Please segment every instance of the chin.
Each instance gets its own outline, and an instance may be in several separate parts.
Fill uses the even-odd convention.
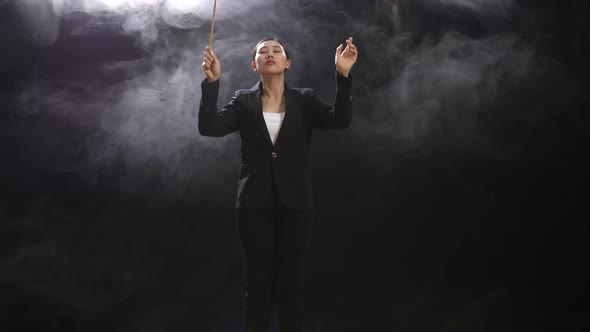
[[[278,70],[268,70],[260,71],[258,72],[262,75],[279,75],[284,74],[284,72],[286,71],[277,69]]]

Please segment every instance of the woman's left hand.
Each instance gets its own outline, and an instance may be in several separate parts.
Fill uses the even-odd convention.
[[[336,71],[341,75],[347,78],[352,67],[355,63],[357,59],[358,54],[357,47],[352,43],[353,39],[351,36],[350,38],[346,40],[347,47],[343,50],[343,43],[336,49],[335,60]]]

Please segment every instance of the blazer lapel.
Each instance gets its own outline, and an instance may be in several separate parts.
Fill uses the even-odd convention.
[[[273,146],[264,117],[262,111],[261,95],[262,91],[262,83],[258,82],[255,86],[250,89],[249,100],[250,105],[252,110],[254,114],[255,121],[266,143],[272,147]]]
[[[255,121],[266,143],[272,148],[273,144],[263,115],[261,95],[262,91],[262,83],[259,82],[251,88],[248,96],[250,105],[254,115]],[[289,85],[285,83],[285,114],[277,137],[274,146],[277,146],[283,133],[287,128],[289,114],[297,110],[296,104],[296,99],[293,93],[294,89]]]
[[[285,83],[285,115],[282,122],[278,135],[275,141],[275,146],[278,146],[278,144],[281,140],[279,139],[283,136],[285,136],[284,132],[289,129],[288,125],[290,122],[288,121],[291,113],[296,111],[297,109],[295,104],[296,100],[293,93],[294,89],[289,85]]]

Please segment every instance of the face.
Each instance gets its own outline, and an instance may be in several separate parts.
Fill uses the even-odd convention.
[[[285,70],[289,68],[292,62],[286,58],[286,54],[281,44],[274,40],[270,40],[262,43],[257,47],[254,61],[252,63],[252,68],[260,74],[262,75],[283,74]]]

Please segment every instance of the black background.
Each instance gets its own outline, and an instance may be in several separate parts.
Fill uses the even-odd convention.
[[[401,26],[394,26],[389,12],[394,1],[297,1],[272,3],[272,25],[261,10],[242,22],[220,19],[216,39],[224,71],[221,104],[235,89],[253,86],[257,79],[248,69],[248,53],[231,53],[232,34],[245,28],[249,47],[270,31],[278,34],[293,48],[294,67],[287,77],[293,85],[316,88],[328,101],[333,97],[333,48],[352,34],[361,54],[353,70],[355,107],[354,123],[349,130],[314,132],[313,163],[316,221],[307,279],[308,325],[311,331],[583,331],[590,329],[590,276],[588,266],[588,134],[590,98],[588,92],[590,30],[586,17],[590,10],[585,1],[518,1],[515,13],[501,17],[471,11],[440,1],[400,1]],[[22,30],[17,12],[9,0],[0,6],[0,106],[0,328],[5,331],[241,331],[241,256],[233,209],[239,161],[239,137],[200,138],[192,108],[200,99],[200,52],[208,37],[208,24],[189,29],[166,28],[154,42],[138,43],[138,37],[104,25],[82,34],[71,33],[91,20],[91,15],[81,13],[60,19],[59,38],[48,45],[38,45]],[[182,135],[144,131],[145,135],[173,135],[176,139],[137,148],[105,127],[105,114],[116,124],[115,109],[122,112],[134,106],[109,100],[109,88],[150,73],[156,67],[168,74],[179,68],[185,73],[182,109],[189,115],[172,119],[184,123]],[[415,93],[417,109],[396,101],[401,80],[419,72],[409,65],[421,66],[447,37],[460,42],[448,55],[455,63],[495,53],[494,37],[511,35],[530,52],[524,72],[517,76],[509,55],[487,65],[475,88],[448,90],[449,82],[439,81],[441,91],[423,90],[435,95],[439,111],[426,113],[428,126],[418,129],[408,124],[424,99]],[[176,105],[164,89],[154,108],[165,116]],[[179,161],[171,171],[169,159],[160,159],[162,146],[174,151]],[[120,120],[130,125],[154,114],[138,108],[136,119],[122,115]],[[473,90],[482,94],[475,104],[461,102]],[[194,54],[171,51],[190,41]],[[104,63],[125,63],[105,71]],[[492,86],[497,93],[485,98]],[[245,60],[229,64],[228,58]],[[170,127],[147,127],[166,131]]]

